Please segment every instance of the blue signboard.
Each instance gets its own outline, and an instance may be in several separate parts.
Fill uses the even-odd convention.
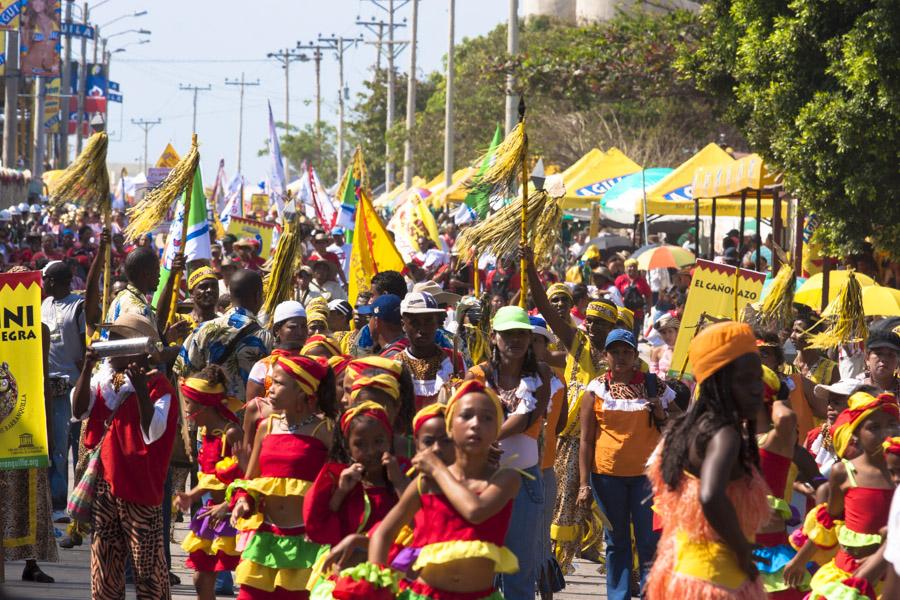
[[[94,29],[91,25],[79,23],[75,23],[61,22],[61,32],[65,35],[86,38],[92,40],[94,39]]]

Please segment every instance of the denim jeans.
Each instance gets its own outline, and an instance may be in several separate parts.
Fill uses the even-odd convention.
[[[551,591],[551,568],[556,559],[553,549],[550,534],[550,529],[555,508],[557,485],[556,475],[553,466],[542,470],[542,476],[544,488],[544,503],[543,507],[540,533],[540,550],[537,574],[539,582],[545,585],[546,589],[540,591],[545,593]],[[543,571],[544,578],[540,579]]]
[[[539,464],[523,470],[535,479],[522,476],[521,488],[514,500],[510,523],[504,544],[516,555],[519,565],[519,572],[512,574],[503,574],[498,577],[499,586],[506,600],[534,600],[540,560],[540,543],[535,538],[535,526],[542,522],[543,516],[544,495],[542,474]]]
[[[68,468],[70,421],[72,415],[71,404],[68,395],[61,395],[53,398],[50,407],[50,418],[52,425],[52,438],[50,442],[50,462],[49,479],[52,507],[54,511],[66,509],[68,497]]]
[[[606,550],[607,582],[607,600],[626,600],[630,598],[630,585],[633,561],[631,531],[633,527],[639,563],[641,590],[654,557],[659,536],[652,529],[652,490],[648,479],[644,475],[627,477],[598,474],[594,473],[591,477],[591,484],[595,499],[612,526],[604,531]]]

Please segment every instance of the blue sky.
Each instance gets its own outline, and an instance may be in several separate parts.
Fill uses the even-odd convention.
[[[243,70],[248,81],[260,80],[260,86],[245,88],[243,151],[243,170],[250,180],[262,180],[267,168],[266,158],[255,156],[267,137],[266,100],[271,100],[276,121],[284,118],[284,72],[266,53],[315,40],[318,34],[374,39],[373,35],[355,23],[358,14],[365,20],[388,18],[373,2],[359,0],[258,0],[251,2],[232,0],[111,0],[93,10],[91,21],[102,25],[122,15],[147,10],[146,16],[122,19],[104,29],[104,36],[131,29],[150,29],[150,44],[136,45],[141,36],[134,33],[113,36],[108,49],[126,48],[112,57],[111,79],[120,83],[125,103],[110,105],[110,163],[139,163],[143,156],[143,129],[130,123],[132,119],[163,120],[149,132],[149,152],[151,163],[169,141],[182,153],[190,144],[193,93],[179,90],[179,85],[211,85],[213,90],[200,93],[198,104],[198,128],[204,177],[210,180],[220,158],[224,158],[229,177],[236,169],[239,110],[239,87],[224,85],[225,79],[239,79]],[[418,75],[440,68],[447,48],[448,0],[419,0]],[[507,18],[508,3],[504,0],[456,0],[456,40],[483,34]],[[299,125],[315,121],[315,83],[313,62],[291,64],[291,124]],[[360,45],[345,54],[345,78],[350,87],[351,99],[370,75],[377,54],[374,45]],[[323,120],[337,122],[337,61],[330,52],[322,62]],[[398,58],[398,68],[408,70],[408,49]],[[398,10],[398,18],[410,16],[411,3]],[[407,29],[397,29],[397,39],[409,39]]]

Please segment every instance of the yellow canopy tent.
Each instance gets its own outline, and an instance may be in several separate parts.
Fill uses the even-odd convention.
[[[595,148],[591,150],[562,173],[566,193],[561,202],[561,207],[565,209],[590,208],[592,203],[599,202],[605,192],[616,183],[627,175],[640,171],[641,166],[634,162],[618,149],[614,147],[605,152]]]
[[[382,193],[378,198],[373,201],[373,206],[378,209],[391,208],[400,197],[403,196],[406,190],[406,186],[402,183],[400,183],[392,190]],[[412,180],[412,187],[417,188],[424,187],[426,182],[423,177],[414,176]]]
[[[425,187],[431,191],[431,195],[428,199],[432,207],[439,208],[451,201],[458,203],[464,201],[465,197],[468,193],[464,186],[477,173],[476,169],[469,167],[465,167],[454,172],[452,178],[451,185],[449,189],[445,186],[444,176],[443,172],[436,177],[437,183],[432,187],[430,182]]]

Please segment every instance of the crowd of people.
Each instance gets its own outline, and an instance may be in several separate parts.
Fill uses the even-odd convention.
[[[22,579],[50,584],[58,551],[90,542],[92,598],[122,598],[128,582],[143,600],[168,598],[174,583],[170,543],[182,544],[198,598],[288,598],[547,599],[564,588],[576,556],[599,563],[605,572],[607,598],[818,598],[900,598],[900,499],[891,503],[900,477],[900,427],[898,417],[900,322],[886,318],[870,322],[868,338],[825,352],[808,341],[823,325],[816,312],[796,304],[792,327],[772,329],[729,321],[707,324],[690,343],[691,378],[679,378],[673,355],[692,281],[692,267],[642,271],[626,249],[599,249],[579,227],[568,229],[551,267],[539,269],[530,248],[521,245],[516,255],[467,262],[453,252],[457,228],[445,215],[439,243],[423,238],[404,272],[378,272],[351,305],[347,293],[351,251],[347,231],[303,225],[293,298],[263,312],[268,265],[258,239],[213,238],[211,260],[175,260],[172,270],[185,270],[184,289],[173,289],[174,276],[160,283],[160,249],[151,237],[125,244],[122,214],[105,230],[97,213],[50,214],[38,203],[0,212],[0,257],[2,270],[42,270],[50,470],[0,471],[8,506],[3,519],[4,539],[16,539],[30,500],[35,502],[36,542],[6,548],[6,560],[26,560]],[[765,265],[771,242],[729,231],[716,260],[726,264]],[[89,519],[73,520],[66,510],[70,491],[91,469],[99,473]],[[141,349],[100,359],[93,341],[141,340]],[[102,315],[102,271],[107,248],[112,255],[112,302]],[[189,520],[188,536],[176,540],[174,521]],[[678,244],[696,250],[696,232],[688,230]]]

